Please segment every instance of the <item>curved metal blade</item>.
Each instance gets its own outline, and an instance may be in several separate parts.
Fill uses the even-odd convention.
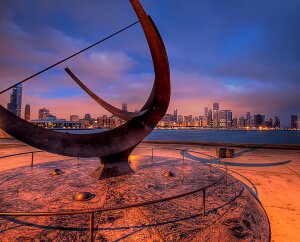
[[[133,118],[136,117],[143,115],[150,105],[154,97],[154,83],[152,90],[148,99],[141,110],[142,111],[136,112],[130,112],[119,109],[108,103],[98,96],[83,83],[82,82],[69,68],[65,68],[65,70],[69,75],[86,93],[101,106],[114,115],[126,121],[128,121]]]
[[[163,117],[167,111],[170,99],[170,74],[168,58],[163,42],[153,22],[146,14],[138,0],[130,0],[131,3],[140,21],[147,40],[153,61],[155,77],[153,98],[149,104],[148,108],[142,116],[135,117],[124,124],[112,130],[90,134],[73,134],[58,132],[38,127],[16,116],[0,105],[0,128],[16,138],[30,145],[42,150],[62,155],[77,157],[105,157],[132,149],[148,135],[149,135],[156,125]]]

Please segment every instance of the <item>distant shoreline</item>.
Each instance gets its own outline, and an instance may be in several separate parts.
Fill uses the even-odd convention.
[[[300,131],[300,129],[296,130],[292,129],[254,129],[218,129],[208,128],[190,127],[183,127],[165,128],[157,128],[156,126],[155,130],[203,130],[210,131],[208,130],[215,131]],[[60,130],[58,131],[67,130],[75,130],[73,131],[80,130],[109,130],[114,128],[108,128],[104,127],[102,128],[92,128],[74,129],[70,129],[64,128],[66,129],[60,128],[54,128],[49,130]]]
[[[173,127],[165,128],[157,127],[154,129],[159,130],[204,130],[209,131],[207,130],[218,131],[300,131],[300,129],[297,130],[293,129],[286,128],[278,129],[217,129],[211,128],[193,127]]]
[[[212,130],[204,129],[185,129],[155,129],[144,139],[147,141],[155,140],[155,141],[180,143],[187,142],[200,145],[202,144],[211,145],[237,146],[244,147],[269,147],[273,148],[278,146],[286,149],[292,146],[297,148],[291,148],[294,149],[299,149],[300,141],[300,132],[295,130],[222,130],[210,129]],[[100,132],[104,132],[109,129],[103,128],[101,129],[55,129],[54,132],[63,132],[71,134],[91,134]],[[0,138],[11,138],[7,135],[0,135]]]

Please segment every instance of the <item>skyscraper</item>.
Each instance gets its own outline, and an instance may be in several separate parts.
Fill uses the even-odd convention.
[[[219,103],[213,103],[213,118],[212,116],[213,124],[213,128],[218,128],[219,126]]]
[[[207,117],[208,115],[208,107],[205,107],[204,110],[204,117]]]
[[[28,103],[25,107],[25,113],[24,117],[26,121],[30,121],[30,106]]]
[[[274,128],[280,128],[280,120],[276,115],[274,118],[274,126],[273,124]]]
[[[178,115],[178,124],[179,126],[183,126],[184,122],[184,119],[182,115]]]
[[[208,128],[211,128],[212,126],[212,112],[211,108],[208,112],[207,120],[207,124]]]
[[[291,129],[298,129],[298,119],[297,115],[291,115]]]
[[[220,128],[225,129],[227,124],[227,110],[221,110],[219,113],[219,124]]]
[[[173,115],[173,121],[176,122],[177,122],[177,115],[178,117],[177,113],[177,109],[175,107]]]
[[[236,117],[232,119],[232,126],[233,128],[237,128],[237,118]]]
[[[226,127],[229,128],[233,127],[232,126],[232,120],[233,122],[232,115],[232,111],[231,110],[227,110],[227,123]]]
[[[219,113],[219,127],[222,128],[231,128],[232,122],[232,111],[230,110],[221,110]]]
[[[39,109],[38,119],[41,120],[45,119],[47,115],[48,117],[49,114],[49,110],[44,107],[41,109]]]
[[[238,124],[239,128],[244,128],[245,126],[245,121],[246,121],[244,117],[240,117],[238,121]]]
[[[127,104],[126,103],[122,103],[122,110],[124,111],[128,111],[127,106]]]
[[[254,115],[254,126],[257,127],[262,127],[264,125],[265,119],[265,115],[261,114],[256,114],[258,115]]]
[[[248,127],[252,126],[251,117],[251,116],[250,112],[247,112],[246,116],[245,125]]]
[[[14,87],[13,88],[10,98],[10,103],[7,104],[7,109],[11,112],[20,117],[21,117],[21,111],[22,93],[22,84],[19,84]]]

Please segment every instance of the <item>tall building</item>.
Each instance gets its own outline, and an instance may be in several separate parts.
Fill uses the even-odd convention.
[[[268,128],[272,128],[273,126],[273,119],[271,118],[267,119],[266,119],[264,123],[264,127]]]
[[[184,116],[184,125],[185,127],[189,126],[188,123],[188,116]]]
[[[232,111],[230,110],[221,110],[219,113],[219,127],[224,129],[225,128],[231,128],[232,124]]]
[[[47,116],[50,114],[48,108],[47,110],[44,106],[42,109],[39,109],[38,118],[40,120],[44,120],[46,117]]]
[[[127,104],[126,103],[122,103],[122,110],[124,111],[128,111],[127,106]]]
[[[278,128],[280,128],[280,120],[276,115],[274,118],[274,125],[273,125],[275,129]]]
[[[262,127],[264,125],[265,121],[265,115],[261,114],[256,114],[258,115],[254,115],[254,125],[257,129],[257,127]]]
[[[173,120],[173,115],[171,114],[165,114],[161,121],[162,121],[163,126],[170,126],[172,124]]]
[[[208,117],[206,116],[205,115],[202,119],[202,127],[208,127]]]
[[[179,126],[183,126],[184,124],[184,119],[182,115],[178,115],[178,124]]]
[[[194,119],[192,115],[188,115],[188,120],[187,118],[188,124],[188,126],[193,126],[194,124]]]
[[[219,126],[219,103],[213,103],[213,115],[212,119],[213,123],[213,128],[218,128]]]
[[[21,117],[21,111],[22,93],[22,84],[21,84],[14,86],[10,97],[10,101],[7,105],[7,109],[11,112],[20,117]]]
[[[232,115],[232,111],[231,110],[227,110],[227,123],[226,127],[229,128],[233,127],[232,126],[232,122],[233,120]]]
[[[298,119],[297,115],[291,115],[291,129],[298,129]]]
[[[250,112],[247,112],[246,117],[245,124],[247,127],[251,127],[252,125],[252,120],[251,122],[252,118]]]
[[[219,127],[223,129],[225,129],[227,125],[227,110],[221,110],[219,113]]]
[[[237,118],[236,117],[232,119],[232,126],[233,128],[237,128]]]
[[[211,122],[213,122],[212,119],[212,111],[213,110],[209,109],[207,119],[207,127],[211,128],[213,123]]]
[[[176,122],[177,122],[178,116],[176,107],[174,110],[173,117],[173,121]]]
[[[246,121],[244,117],[240,117],[238,123],[238,127],[240,128],[244,128],[245,126],[245,121]]]
[[[24,117],[26,121],[30,121],[30,106],[28,103],[25,107],[25,113]]]
[[[208,115],[208,107],[205,107],[204,110],[204,117],[207,117]]]
[[[196,126],[198,125],[199,127],[203,127],[203,116],[199,116],[198,119],[198,124]],[[196,120],[195,119],[195,121],[196,121]]]

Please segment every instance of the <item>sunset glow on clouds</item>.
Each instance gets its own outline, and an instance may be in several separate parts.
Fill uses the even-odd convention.
[[[171,70],[172,92],[170,107],[170,113],[175,106],[181,114],[203,115],[204,106],[211,106],[213,102],[220,102],[220,109],[233,109],[233,115],[239,117],[249,111],[253,113],[265,113],[267,117],[280,116],[284,125],[288,125],[290,114],[300,114],[300,49],[299,45],[300,31],[300,1],[272,1],[272,3],[257,1],[189,1],[170,0],[158,1],[140,0],[146,10],[152,17],[157,25],[164,40],[168,52]],[[43,1],[31,0],[25,1],[5,0],[0,2],[0,86],[1,90],[62,59],[135,21],[136,17],[128,1],[92,1],[88,3],[81,1]],[[131,111],[142,107],[151,90],[154,78],[152,64],[147,44],[140,26],[136,25],[129,30],[29,81],[23,87],[23,109],[26,103],[31,104],[33,117],[37,117],[38,108],[48,107],[51,113],[61,118],[69,118],[70,114],[76,114],[82,116],[86,113],[91,113],[93,117],[108,114],[89,98],[72,80],[63,69],[68,66],[79,78],[99,95],[114,105],[121,107],[121,102],[126,102]],[[6,107],[10,92],[0,96],[0,103]]]

